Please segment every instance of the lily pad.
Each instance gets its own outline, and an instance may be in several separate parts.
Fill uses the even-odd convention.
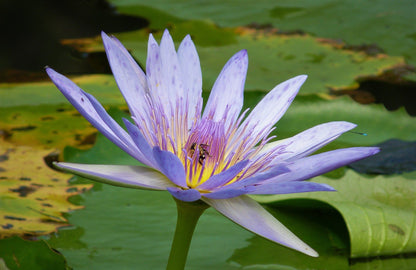
[[[20,269],[43,270],[64,270],[69,269],[63,256],[57,252],[51,249],[51,247],[44,241],[30,241],[24,240],[18,237],[9,238],[0,240],[0,269],[8,270]],[[3,260],[3,266],[1,260]]]
[[[21,84],[17,83],[4,83],[0,84],[0,107],[9,107],[26,105],[32,105],[36,106],[41,105],[61,104],[67,102],[63,95],[59,91],[54,84],[49,81],[45,82],[41,82],[25,83]],[[98,98],[98,99],[106,104],[119,104],[124,102],[122,96],[119,92],[112,75],[86,75],[72,78],[75,83]]]
[[[50,153],[52,150],[39,149],[23,146],[17,146],[1,140],[0,149],[0,224],[1,228],[0,233],[0,238],[16,235],[26,236],[31,235],[44,235],[56,231],[58,227],[69,226],[63,213],[83,208],[83,206],[71,204],[68,200],[68,198],[91,188],[91,185],[68,185],[67,176],[51,169],[43,162],[43,157]]]
[[[330,179],[323,176],[314,178],[313,182],[326,183],[335,188],[338,192],[324,192],[287,195],[254,196],[259,202],[277,205],[285,201],[296,199],[308,199],[326,203],[335,208],[343,217],[349,231],[351,246],[351,258],[366,257],[385,255],[389,256],[404,253],[411,253],[416,252],[416,196],[416,174],[410,174],[390,177],[380,176],[369,178],[348,170],[343,179]]]
[[[87,147],[92,145],[95,139],[96,130],[71,106],[66,103],[61,105],[20,106],[12,107],[0,107],[0,129],[3,133],[7,141],[16,145],[21,145],[53,148],[62,149],[67,145],[75,145],[79,147]]]
[[[358,0],[350,1],[330,1],[326,0],[314,1],[301,0],[293,1],[269,1],[265,0],[245,1],[243,5],[238,1],[227,2],[215,0],[204,3],[197,2],[156,0],[157,1],[131,0],[110,0],[120,13],[139,16],[159,23],[153,25],[161,27],[161,22],[165,23],[164,27],[170,23],[176,23],[181,20],[208,20],[223,27],[234,27],[244,25],[274,27],[287,31],[299,30],[327,38],[344,40],[351,45],[367,45],[374,44],[391,55],[403,55],[411,64],[416,65],[414,54],[416,48],[416,35],[414,27],[414,15],[416,11],[416,6],[413,0],[390,1],[382,0],[363,2]],[[160,18],[160,14],[166,14],[165,21]],[[244,12],[236,12],[243,8]]]
[[[392,57],[382,54],[371,56],[364,53],[340,49],[336,46],[321,39],[306,35],[283,35],[264,31],[241,28],[219,29],[214,25],[207,22],[185,22],[176,24],[171,33],[175,41],[181,40],[186,33],[190,33],[196,45],[201,61],[203,76],[203,86],[206,90],[210,89],[226,61],[234,54],[243,49],[247,49],[250,61],[245,90],[270,90],[280,82],[300,74],[309,74],[308,82],[302,87],[301,95],[318,93],[323,94],[328,94],[330,89],[339,89],[346,88],[353,89],[358,87],[357,78],[364,76],[376,76],[391,68],[404,65],[404,60],[400,57]],[[122,33],[116,35],[144,68],[145,65],[147,49],[148,30],[144,29],[139,31]],[[81,50],[89,52],[104,49],[99,38],[85,39],[81,46],[79,40],[74,40],[72,44]],[[161,31],[155,33],[155,38],[160,39]],[[228,38],[217,38],[222,35]],[[201,28],[207,30],[201,32]]]

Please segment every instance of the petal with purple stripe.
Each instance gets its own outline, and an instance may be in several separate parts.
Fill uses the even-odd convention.
[[[249,187],[248,189],[221,189],[217,191],[216,190],[211,192],[212,193],[205,193],[204,192],[203,197],[211,199],[227,199],[243,195],[244,194],[246,194],[250,192],[250,191]]]
[[[339,149],[318,154],[307,157],[297,160],[290,164],[288,166],[291,172],[283,175],[281,175],[265,181],[264,184],[269,183],[292,181],[299,181],[306,180],[330,171],[375,154],[379,152],[379,148],[375,147],[354,147],[352,148]]]
[[[286,165],[287,164],[279,164],[265,172],[256,174],[253,176],[243,179],[239,180],[235,182],[220,188],[218,191],[226,190],[231,189],[238,189],[260,183],[269,179],[274,178],[279,175],[285,174],[291,171],[290,170]]]
[[[335,191],[335,189],[330,186],[326,184],[317,183],[305,181],[292,181],[286,182],[280,182],[260,185],[252,187],[248,194],[282,194],[299,193],[306,192],[327,191]]]
[[[318,253],[302,241],[261,206],[252,199],[245,195],[240,196],[228,199],[216,200],[202,197],[202,200],[214,208],[228,218],[241,226],[263,237],[293,249],[297,250],[310,256],[317,257]]]
[[[344,133],[356,127],[355,124],[343,121],[335,121],[318,125],[304,131],[290,138],[272,143],[266,145],[262,152],[271,150],[276,147],[281,148],[282,152],[276,157],[276,161],[280,162],[282,160],[288,161],[304,157],[314,152],[337,138]]]
[[[149,143],[146,140],[137,126],[133,124],[129,121],[127,119],[123,118],[123,120],[128,131],[130,136],[140,151],[147,160],[147,163],[144,163],[147,165],[157,169],[158,167],[153,157],[153,150]]]
[[[202,101],[202,76],[199,58],[194,44],[191,39],[190,35],[187,35],[180,44],[177,55],[182,69],[182,73],[187,75],[184,79],[184,87],[186,90],[188,110],[187,117],[188,115],[188,129],[191,128],[192,123],[195,117],[199,117],[201,113]]]
[[[103,32],[102,33],[102,37],[108,60],[118,86],[126,101],[133,116],[141,116],[148,115],[150,109],[146,101],[145,97],[147,90],[147,83],[145,74],[121,43],[114,37],[110,37]]]
[[[214,175],[211,177],[205,182],[198,186],[198,189],[207,190],[211,190],[215,188],[219,187],[227,183],[233,179],[235,177],[245,168],[249,161],[250,160],[245,160],[240,162],[239,162],[226,170],[218,174]]]
[[[248,58],[246,50],[242,50],[233,56],[226,64],[217,79],[213,87],[206,105],[203,116],[205,118],[211,118],[215,121],[221,121],[225,122],[225,130],[236,121],[243,105],[243,95],[244,87],[248,65]]]
[[[86,93],[69,79],[50,68],[46,68],[46,72],[57,87],[74,107],[96,128],[115,144],[133,157],[140,161],[143,160],[143,157],[135,146],[129,142],[126,136],[119,137],[117,134],[123,133],[122,128],[112,120],[108,120],[112,118],[104,111],[97,112],[96,107],[91,102],[91,96]]]
[[[174,185],[164,175],[157,171],[148,167],[138,166],[116,165],[108,165],[82,164],[61,162],[59,163],[54,163],[55,166],[65,171],[100,182],[116,186],[132,188],[158,190],[163,190]]]
[[[176,187],[170,187],[166,189],[171,193],[171,195],[175,197],[177,199],[182,200],[180,201],[190,202],[198,200],[201,198],[201,195],[199,191],[194,189],[183,189]]]
[[[170,152],[161,150],[159,147],[153,147],[153,155],[155,160],[159,166],[161,172],[167,177],[175,184],[181,187],[187,187],[186,180],[186,174],[182,163],[177,156]]]
[[[284,114],[294,99],[300,88],[307,78],[307,75],[300,75],[279,84],[266,95],[256,106],[240,126],[238,133],[246,133],[241,136],[249,136],[258,139],[254,142],[256,143],[268,133],[270,129]]]

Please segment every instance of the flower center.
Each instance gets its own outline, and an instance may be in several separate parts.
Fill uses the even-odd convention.
[[[213,175],[220,172],[230,165],[228,164],[224,164],[226,144],[227,144],[227,140],[224,129],[224,124],[219,122],[215,122],[209,119],[201,119],[192,129],[183,150],[182,158],[187,175],[187,183],[189,187],[194,188],[203,183]]]

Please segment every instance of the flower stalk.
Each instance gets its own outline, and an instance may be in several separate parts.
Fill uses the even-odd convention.
[[[210,206],[200,200],[193,202],[185,202],[174,198],[177,206],[177,222],[174,236],[169,257],[168,262],[166,269],[169,270],[180,270],[184,269],[187,258],[188,253],[194,230],[201,214]]]

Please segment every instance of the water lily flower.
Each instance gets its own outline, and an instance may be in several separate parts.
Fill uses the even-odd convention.
[[[211,207],[241,226],[265,238],[312,256],[319,256],[314,250],[298,238],[248,195],[253,194],[280,194],[335,190],[329,185],[303,181],[379,152],[378,148],[362,147],[342,149],[311,155],[315,151],[356,126],[351,123],[340,121],[321,124],[290,138],[273,142],[274,136],[270,136],[276,122],[282,117],[306,79],[306,75],[297,76],[278,85],[267,94],[251,112],[247,110],[241,113],[243,105],[243,92],[248,63],[247,51],[243,50],[235,54],[225,65],[216,81],[203,111],[202,88],[202,78],[199,58],[190,36],[185,37],[176,52],[172,38],[166,29],[159,45],[150,33],[145,73],[119,41],[114,37],[102,33],[105,50],[117,84],[127,103],[131,114],[131,119],[124,119],[125,129],[118,125],[93,96],[85,92],[67,78],[50,68],[45,69],[56,86],[82,115],[95,127],[117,146],[146,166],[140,164],[136,166],[59,163],[55,164],[61,169],[102,182],[118,186],[155,190],[167,190],[179,202],[183,204],[198,202]]]

